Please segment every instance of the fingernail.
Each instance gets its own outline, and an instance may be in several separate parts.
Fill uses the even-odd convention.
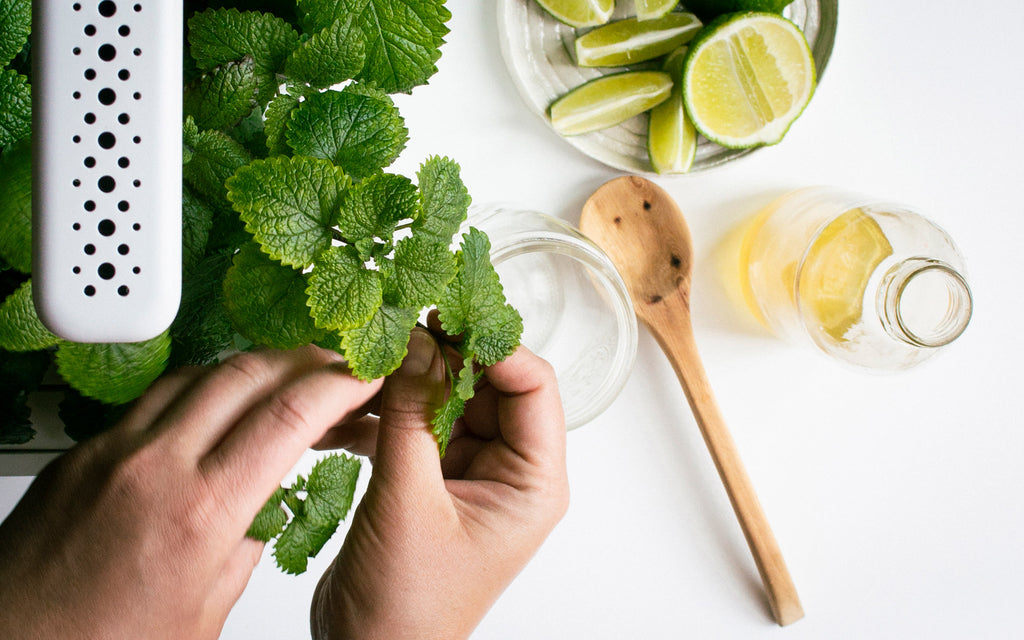
[[[412,332],[408,346],[408,352],[399,369],[402,374],[412,376],[423,375],[429,371],[437,351],[437,346],[433,338],[425,331],[417,329]]]

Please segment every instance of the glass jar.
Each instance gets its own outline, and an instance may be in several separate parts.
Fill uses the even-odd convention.
[[[552,364],[557,377],[568,430],[583,425],[602,413],[621,391],[632,369],[636,354],[638,333],[636,320],[625,284],[604,252],[568,223],[539,212],[498,205],[474,206],[464,227],[473,226],[488,234],[491,242],[491,259],[500,278],[507,300],[522,314],[524,329],[521,343]]]
[[[780,197],[754,218],[743,238],[740,254],[740,278],[744,296],[753,313],[776,334],[795,340],[810,340],[826,353],[854,364],[881,370],[907,369],[930,357],[963,333],[971,317],[972,297],[965,275],[965,262],[951,239],[943,230],[905,206],[830,187],[808,187]]]

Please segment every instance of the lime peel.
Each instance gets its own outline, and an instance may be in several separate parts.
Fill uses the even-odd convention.
[[[537,0],[538,4],[554,18],[566,24],[575,28],[599,26],[608,22],[615,8],[615,0]]]
[[[673,85],[671,75],[660,71],[635,71],[602,76],[580,86],[555,101],[549,109],[551,124],[558,133],[568,136],[577,135],[611,127],[648,110],[669,98]]]
[[[597,67],[622,66],[652,59],[668,53],[693,39],[703,25],[695,15],[688,13],[672,13],[657,19],[642,21],[635,17],[617,21],[595,29],[579,37],[575,43],[577,65],[584,67]]]

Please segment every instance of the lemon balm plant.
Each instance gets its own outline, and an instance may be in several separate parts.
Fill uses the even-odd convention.
[[[31,0],[0,0],[0,230],[0,443],[24,443],[34,436],[28,400],[52,364],[70,387],[59,411],[69,434],[78,440],[109,424],[169,366],[213,363],[223,351],[255,344],[287,349],[311,343],[342,352],[356,376],[368,380],[390,374],[403,360],[410,332],[425,310],[435,306],[458,359],[449,365],[451,392],[433,419],[442,456],[454,423],[473,394],[477,368],[502,360],[520,343],[521,317],[507,302],[490,261],[487,235],[471,228],[453,252],[453,238],[465,219],[470,199],[456,162],[439,156],[425,159],[414,179],[385,171],[406,146],[408,130],[390,95],[410,92],[434,75],[450,17],[443,0],[246,0],[186,3],[183,151],[183,293],[178,317],[167,331],[150,341],[132,344],[77,344],[52,335],[36,317],[31,294],[31,110],[29,78]],[[276,537],[275,556],[282,569],[298,574],[333,533],[351,505],[359,461],[336,454],[319,462],[306,477],[275,493],[255,521],[249,535],[267,541]]]

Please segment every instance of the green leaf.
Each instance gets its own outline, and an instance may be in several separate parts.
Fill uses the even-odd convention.
[[[174,367],[186,365],[205,365],[216,361],[219,355],[230,346],[234,331],[225,306],[224,282],[227,271],[231,264],[231,255],[227,253],[216,253],[202,258],[183,278],[180,307],[171,328],[172,348],[170,366]]]
[[[485,365],[494,364],[512,353],[519,344],[522,331],[522,321],[517,311],[506,302],[500,281],[489,258],[490,244],[486,234],[472,227],[463,237],[462,247],[457,254],[458,273],[449,285],[437,306],[443,329],[450,335],[466,334],[464,340],[470,350],[475,353],[479,362]]]
[[[32,284],[30,280],[25,282],[11,295],[0,304],[0,349],[18,352],[35,351],[48,348],[59,343],[60,339],[49,331],[42,323],[37,315],[32,296]]]
[[[28,82],[28,78],[10,69],[0,70],[0,147],[4,147],[29,135],[31,131],[31,119],[32,115],[31,98],[31,92]]]
[[[307,344],[319,338],[322,332],[316,328],[307,308],[306,281],[301,272],[279,264],[262,253],[257,245],[249,243],[236,254],[224,280],[224,288],[228,315],[237,331],[253,342],[274,348],[289,349]]]
[[[354,243],[363,240],[378,238],[389,241],[393,236],[397,222],[414,216],[418,197],[416,186],[406,177],[394,174],[380,173],[372,176],[348,190],[342,199],[336,223],[346,241]]]
[[[290,79],[302,81],[316,88],[326,88],[355,77],[363,67],[365,58],[365,45],[363,33],[356,24],[353,16],[347,15],[332,23],[303,43],[292,53],[285,65],[285,70]]]
[[[32,5],[31,0],[0,0],[0,68],[6,66],[20,53],[27,43],[31,30]]]
[[[58,416],[64,424],[64,431],[74,442],[81,442],[107,430],[120,421],[130,406],[126,404],[118,405],[110,405],[82,395],[75,389],[71,388],[65,391],[64,397],[58,406]]]
[[[354,247],[332,247],[319,255],[310,276],[307,290],[310,312],[317,326],[332,331],[343,331],[363,325],[371,318],[382,303],[382,281],[378,272],[365,268]]]
[[[31,422],[31,410],[28,404],[29,395],[38,388],[51,363],[51,357],[48,352],[42,351],[23,353],[11,353],[0,350],[0,444],[19,445],[29,441],[36,435]]]
[[[326,159],[341,167],[355,179],[367,178],[392,163],[405,146],[408,136],[403,120],[390,98],[381,92],[347,87],[344,91],[329,91],[314,94],[301,103],[293,112],[285,133],[288,144],[297,154]]]
[[[425,161],[421,166],[417,175],[419,183],[421,216],[415,221],[413,228],[416,233],[434,238],[438,242],[448,245],[466,218],[471,198],[461,178],[459,164],[448,158],[434,156]]]
[[[13,268],[24,273],[31,273],[32,219],[31,201],[32,197],[32,179],[31,146],[29,139],[25,138],[0,153],[0,215],[0,258]]]
[[[445,402],[435,413],[432,423],[432,432],[438,442],[441,457],[444,457],[453,432],[455,422],[464,415],[466,401],[453,391]]]
[[[288,519],[288,515],[281,505],[285,495],[284,487],[278,487],[265,503],[254,519],[247,532],[246,536],[265,543],[280,535]]]
[[[267,254],[286,265],[303,268],[311,264],[316,256],[330,246],[332,221],[339,206],[340,198],[350,181],[341,169],[326,161],[313,158],[278,156],[264,160],[258,160],[240,169],[227,181],[229,199],[251,233]]]
[[[388,375],[398,368],[407,353],[407,347],[410,334],[417,321],[419,313],[418,309],[401,308],[383,304],[367,323],[360,327],[345,332],[342,337],[342,345],[345,356],[354,373],[359,379],[367,381]]]
[[[290,154],[291,150],[287,145],[285,138],[286,125],[290,119],[292,111],[300,104],[298,97],[288,94],[281,94],[274,98],[269,104],[265,113],[264,129],[267,141],[267,147],[270,155],[281,155]]]
[[[215,130],[199,131],[191,118],[187,118],[184,129],[184,150],[189,159],[183,167],[183,177],[186,183],[215,206],[231,209],[231,205],[227,198],[225,183],[238,169],[251,161],[252,157],[248,150],[242,145],[223,132]]]
[[[299,35],[286,21],[271,14],[252,11],[242,12],[232,9],[211,9],[195,14],[188,22],[188,38],[193,56],[199,68],[206,71],[227,63],[239,61],[246,57],[251,57],[255,64],[255,72],[259,80],[259,91],[261,103],[269,100],[276,93],[279,84],[277,74],[283,72],[285,61],[298,45]]]
[[[396,306],[421,308],[434,305],[456,273],[456,257],[446,246],[418,235],[402,239],[396,246],[394,260],[394,270],[386,284],[386,301]]]
[[[245,57],[239,62],[228,62],[212,69],[184,88],[183,110],[186,115],[192,116],[199,127],[206,129],[226,129],[236,125],[251,112],[256,104],[258,81],[255,71],[255,63],[251,57]]]
[[[213,210],[205,201],[198,197],[194,193],[186,184],[182,186],[182,268],[185,273],[196,265],[202,258],[206,249],[215,214]]]
[[[349,456],[334,454],[319,461],[310,472],[309,480],[305,483],[306,499],[287,525],[275,544],[274,555],[279,566],[288,573],[301,574],[306,570],[308,558],[315,557],[339,526],[340,522],[347,514],[351,506],[361,465],[358,460]]]
[[[171,340],[167,331],[154,338],[144,342],[109,344],[62,342],[57,352],[56,359],[58,371],[67,382],[84,395],[109,404],[121,404],[131,401],[140,395],[156,380],[166,367],[170,353]]]
[[[298,7],[307,29],[318,30],[326,27],[337,19],[352,15],[366,38],[366,64],[357,79],[373,83],[389,93],[400,92],[409,93],[414,87],[424,84],[436,71],[435,63],[440,56],[440,48],[448,31],[446,24],[452,14],[445,8],[445,0],[298,0]]]

